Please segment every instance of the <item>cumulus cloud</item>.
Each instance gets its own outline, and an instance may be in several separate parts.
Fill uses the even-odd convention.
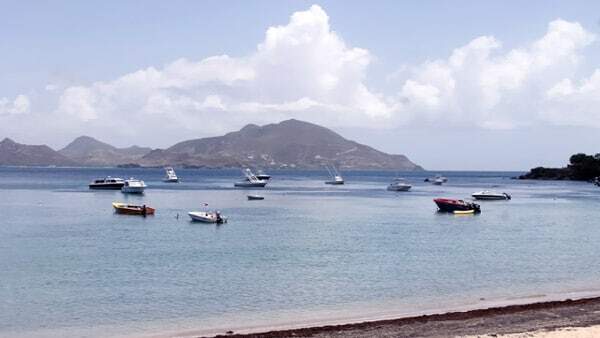
[[[382,95],[373,92],[365,86],[366,70],[372,58],[368,50],[348,46],[330,27],[329,18],[321,7],[314,5],[307,10],[294,13],[287,24],[268,28],[263,41],[259,43],[253,53],[242,57],[233,57],[226,55],[209,57],[199,61],[180,59],[159,68],[150,67],[120,77],[112,81],[94,83],[89,86],[76,86],[65,89],[59,100],[58,111],[75,116],[84,121],[90,121],[119,116],[162,116],[174,118],[188,127],[204,128],[203,122],[209,121],[226,125],[230,128],[249,122],[265,121],[271,122],[274,118],[285,117],[285,113],[293,112],[295,117],[311,119],[320,122],[345,119],[359,123],[364,120],[386,118],[392,114],[393,108]]]
[[[485,128],[503,129],[531,123],[538,117],[535,113],[539,106],[545,103],[544,89],[554,85],[559,77],[574,72],[581,58],[581,50],[594,41],[595,37],[579,24],[558,19],[551,22],[545,35],[524,48],[502,51],[502,43],[492,36],[482,36],[453,51],[448,59],[428,61],[414,68],[408,79],[404,83],[399,94],[404,103],[401,109],[405,114],[412,114],[413,119],[424,119],[428,121],[440,120],[444,123],[472,123]]]
[[[9,98],[4,97],[0,99],[0,115],[10,115],[25,114],[29,112],[30,108],[30,102],[29,98],[25,95],[19,95],[15,98],[12,102]]]
[[[333,126],[390,127],[411,124],[475,126],[490,129],[509,129],[539,123],[586,125],[596,116],[591,106],[597,104],[600,88],[600,70],[588,79],[576,80],[585,47],[594,41],[595,37],[578,23],[558,19],[549,23],[546,32],[538,39],[518,48],[505,49],[501,41],[492,36],[480,36],[453,50],[446,58],[434,59],[412,66],[404,64],[400,70],[391,73],[386,79],[397,84],[386,96],[367,86],[367,69],[374,58],[368,50],[348,45],[330,26],[329,17],[321,7],[314,5],[307,10],[294,13],[286,24],[267,28],[263,39],[250,54],[237,57],[226,55],[211,56],[197,61],[182,58],[160,67],[150,67],[126,74],[113,80],[69,87],[60,91],[57,113],[110,128],[107,121],[119,121],[123,118],[134,119],[151,130],[165,125],[167,119],[171,128],[178,128],[193,132],[215,133],[235,129],[246,123],[265,123],[293,117]],[[8,111],[6,101],[0,111]]]

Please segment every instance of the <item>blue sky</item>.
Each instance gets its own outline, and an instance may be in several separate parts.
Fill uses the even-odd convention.
[[[217,135],[252,122],[261,124],[293,117],[312,121],[335,129],[346,136],[390,152],[403,153],[429,169],[526,169],[537,164],[562,165],[573,151],[600,152],[594,143],[600,122],[593,108],[600,89],[595,87],[594,71],[600,66],[600,3],[553,1],[452,2],[346,1],[218,1],[128,2],[34,1],[30,2],[0,2],[0,137],[8,136],[24,143],[46,143],[59,148],[78,135],[87,134],[121,146],[135,144],[164,147],[187,138]],[[315,51],[302,56],[289,40],[316,33],[314,39],[326,39],[328,44],[305,45]],[[282,26],[281,41],[263,51],[257,51],[266,40],[267,28]],[[474,65],[453,66],[452,52],[463,47],[462,53],[474,56]],[[540,53],[536,42],[557,32],[563,34],[556,44]],[[119,119],[144,121],[136,131],[115,131]],[[466,144],[477,156],[464,159],[454,153],[456,143]],[[158,72],[144,72],[138,82],[123,81],[124,76],[151,68]],[[446,92],[439,76],[452,74],[453,93]],[[204,68],[203,59],[221,55],[229,57]],[[308,23],[302,18],[294,23],[290,17],[296,12],[312,14]],[[182,57],[189,62],[175,64],[173,73],[167,69]],[[477,81],[487,84],[482,91],[472,85]],[[340,67],[320,80],[322,74],[339,65],[344,60]],[[303,30],[316,22],[325,26]],[[522,52],[515,64],[514,51]],[[552,31],[549,24],[561,18]],[[565,53],[551,53],[565,46]],[[142,85],[156,80],[150,89]],[[197,74],[198,78],[188,79],[188,73]],[[511,84],[511,73],[519,79]],[[285,60],[298,67],[280,64]],[[282,81],[282,72],[291,76]],[[483,50],[491,56],[476,54]]]

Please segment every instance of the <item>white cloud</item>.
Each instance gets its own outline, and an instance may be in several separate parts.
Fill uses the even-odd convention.
[[[581,80],[579,84],[574,84],[573,80],[569,79],[564,79],[546,91],[546,96],[548,103],[540,113],[543,118],[557,125],[585,126],[600,128],[600,69],[596,69],[589,78]]]
[[[20,95],[16,96],[16,98],[12,101],[6,97],[0,98],[0,115],[12,115],[25,114],[29,112],[30,108],[30,102],[29,98],[25,95]]]
[[[579,24],[558,19],[551,22],[545,35],[527,47],[501,52],[501,43],[492,36],[482,36],[457,49],[445,60],[429,61],[415,68],[412,73],[406,80],[399,94],[404,104],[401,109],[415,120],[439,121],[443,123],[472,123],[484,128],[503,129],[532,123],[536,117],[535,110],[545,102],[544,89],[553,85],[557,79],[564,75],[573,73],[581,58],[580,51],[594,40],[594,35],[588,32]]]
[[[60,97],[58,111],[76,116],[85,121],[89,121],[126,115],[130,117],[151,115],[157,117],[161,115],[192,128],[205,131],[205,121],[233,128],[249,122],[271,121],[293,111],[294,117],[311,119],[317,122],[339,120],[342,113],[349,122],[359,124],[366,120],[390,117],[394,108],[382,96],[369,90],[364,83],[367,67],[371,61],[371,55],[367,50],[348,46],[330,27],[329,18],[321,7],[314,5],[309,10],[294,13],[287,24],[268,28],[264,39],[252,54],[242,57],[233,57],[225,55],[209,57],[199,61],[179,59],[159,69],[151,67],[128,74],[112,81],[94,83],[89,86],[79,86],[67,88]]]

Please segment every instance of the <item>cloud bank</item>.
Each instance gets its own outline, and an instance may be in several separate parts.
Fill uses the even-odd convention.
[[[253,52],[243,56],[217,55],[194,61],[184,57],[159,67],[148,67],[111,80],[67,87],[47,86],[46,93],[55,96],[56,105],[48,115],[50,119],[62,121],[60,125],[66,130],[81,129],[82,134],[91,127],[99,134],[129,134],[153,140],[158,131],[171,139],[178,134],[212,135],[238,128],[247,123],[268,123],[292,117],[336,127],[389,128],[414,125],[436,127],[468,126],[486,129],[515,129],[539,124],[600,127],[600,121],[596,108],[600,95],[600,68],[584,79],[578,78],[586,48],[597,38],[578,23],[558,19],[549,23],[546,32],[537,39],[517,48],[507,49],[493,36],[480,36],[455,49],[445,57],[427,60],[417,65],[404,65],[399,71],[389,73],[397,84],[383,93],[367,85],[368,68],[375,58],[369,50],[348,45],[331,26],[327,13],[320,6],[314,5],[307,10],[293,13],[286,24],[268,28]],[[14,99],[0,98],[0,117],[30,112],[30,99],[20,94]],[[123,120],[135,121],[136,127],[125,132],[117,128]]]

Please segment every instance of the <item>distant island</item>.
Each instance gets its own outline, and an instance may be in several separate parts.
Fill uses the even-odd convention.
[[[79,137],[62,149],[56,151],[45,145],[34,146],[17,143],[7,138],[0,142],[0,165],[37,166],[88,166],[151,167],[174,166],[189,168],[237,168],[245,166],[269,169],[317,169],[332,163],[344,170],[388,170],[411,171],[424,169],[403,155],[388,154],[347,139],[327,128],[299,120],[291,119],[279,123],[260,126],[250,124],[237,131],[216,137],[202,138],[184,141],[165,149],[154,149],[136,146],[125,148],[118,148],[88,136]]]
[[[532,169],[526,174],[519,176],[519,179],[534,179],[557,180],[568,180],[589,181],[593,180],[600,175],[600,154],[593,155],[587,155],[583,153],[578,153],[570,157],[569,163],[566,167],[560,168],[551,168],[537,167]]]

